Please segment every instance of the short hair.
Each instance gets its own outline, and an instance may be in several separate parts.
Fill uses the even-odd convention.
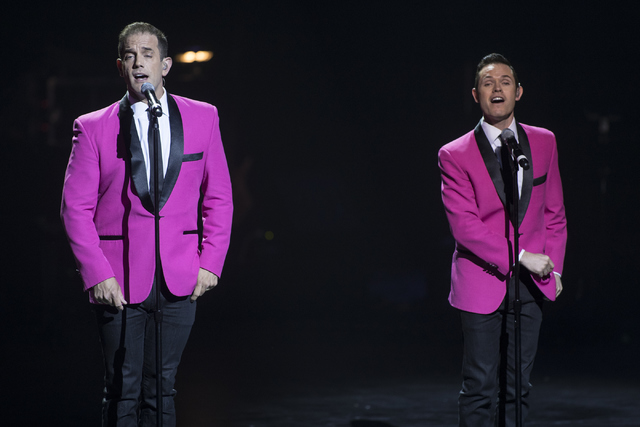
[[[508,66],[511,70],[513,74],[515,81],[516,87],[520,87],[520,83],[515,70],[509,61],[503,55],[496,53],[492,53],[485,56],[479,63],[477,67],[475,78],[475,84],[474,86],[477,91],[479,85],[480,75],[481,70],[488,65],[493,64],[500,63]]]
[[[135,34],[147,33],[156,36],[161,59],[167,57],[168,53],[168,42],[164,33],[152,25],[144,22],[135,22],[128,25],[121,31],[119,35],[118,50],[119,58],[122,58],[124,54],[124,47],[126,42],[129,37]]]

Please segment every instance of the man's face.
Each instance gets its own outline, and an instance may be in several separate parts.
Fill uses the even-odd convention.
[[[480,71],[479,75],[478,88],[472,90],[473,97],[477,103],[479,103],[485,119],[488,123],[502,130],[508,127],[512,122],[515,104],[521,97],[522,93],[522,88],[516,86],[515,79],[510,67],[502,63],[488,64]]]
[[[141,91],[141,86],[146,82],[150,83],[155,87],[155,91],[158,98],[162,96],[164,92],[162,78],[168,74],[172,63],[169,57],[161,58],[157,37],[148,33],[139,33],[131,35],[127,39],[124,48],[123,58],[118,59],[117,64],[121,76],[124,79],[130,95],[139,101],[147,102],[146,98]]]

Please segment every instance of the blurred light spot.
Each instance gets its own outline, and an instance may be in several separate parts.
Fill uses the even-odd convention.
[[[274,233],[271,231],[267,231],[266,230],[265,235],[266,240],[270,241],[273,240],[274,236]]]
[[[182,53],[175,56],[177,62],[185,63],[202,62],[206,62],[212,59],[213,55],[213,51],[196,51],[198,52],[191,51],[187,51],[189,52]]]

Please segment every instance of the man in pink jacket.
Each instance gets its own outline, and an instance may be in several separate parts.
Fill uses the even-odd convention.
[[[81,116],[75,121],[72,149],[65,177],[61,208],[61,217],[85,287],[96,312],[105,362],[105,392],[103,402],[103,425],[134,426],[156,424],[155,352],[154,317],[158,292],[163,316],[162,354],[163,358],[163,418],[165,426],[175,426],[175,413],[173,401],[175,374],[195,317],[196,299],[218,284],[229,243],[233,208],[229,174],[220,134],[217,110],[212,105],[169,94],[164,90],[164,78],[171,70],[172,60],[167,55],[167,40],[162,32],[147,23],[132,23],[122,31],[119,38],[117,67],[129,90],[121,100],[103,109]],[[141,90],[144,83],[152,83],[163,112],[159,119],[160,149],[158,166],[151,165],[153,147],[149,142],[150,116],[147,99]],[[159,247],[162,277],[156,277],[155,236],[155,209],[159,210]],[[159,206],[155,206],[151,182],[154,168],[159,169]]]
[[[513,270],[513,225],[509,218],[513,195],[510,171],[503,180],[501,164],[508,163],[508,159],[499,156],[501,143],[499,136],[504,129],[511,129],[531,165],[518,173],[520,253],[515,254],[521,269],[519,285],[522,304],[522,387],[521,394],[523,419],[528,410],[529,379],[536,353],[544,300],[555,300],[562,290],[561,277],[566,244],[566,222],[555,137],[547,130],[518,123],[514,117],[515,103],[522,97],[523,89],[511,64],[501,54],[491,54],[482,59],[478,66],[472,95],[482,110],[483,118],[474,130],[443,146],[438,153],[442,182],[442,197],[451,231],[456,242],[452,263],[450,303],[460,311],[464,338],[463,383],[459,398],[459,426],[474,426],[515,425],[514,318],[513,303],[516,280],[508,280]]]

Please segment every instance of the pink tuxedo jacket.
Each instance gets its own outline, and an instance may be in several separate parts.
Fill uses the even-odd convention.
[[[144,161],[129,102],[125,96],[121,101],[101,110],[81,116],[75,121],[72,149],[65,177],[61,207],[61,217],[86,290],[104,280],[115,276],[122,289],[126,302],[135,303],[143,302],[150,292],[155,271],[155,243],[154,208],[147,181]],[[201,267],[220,276],[229,243],[233,208],[230,178],[219,129],[219,120],[216,108],[211,105],[177,96],[168,96],[172,143],[160,203],[160,252],[163,271],[168,288],[174,295],[183,296],[191,294],[196,285],[198,272]]]
[[[452,263],[450,302],[452,306],[465,311],[483,314],[491,313],[498,308],[506,294],[506,278],[511,270],[510,252],[513,244],[513,228],[506,213],[502,178],[499,163],[479,123],[475,130],[443,146],[439,151],[439,163],[442,181],[442,198],[452,234],[456,242]],[[524,173],[521,197],[519,203],[520,248],[532,253],[547,254],[555,265],[554,272],[562,273],[566,242],[566,221],[555,137],[550,131],[540,128],[518,124],[518,135],[521,147],[532,165]],[[555,274],[542,278],[531,273],[533,280],[547,298],[555,300]]]

